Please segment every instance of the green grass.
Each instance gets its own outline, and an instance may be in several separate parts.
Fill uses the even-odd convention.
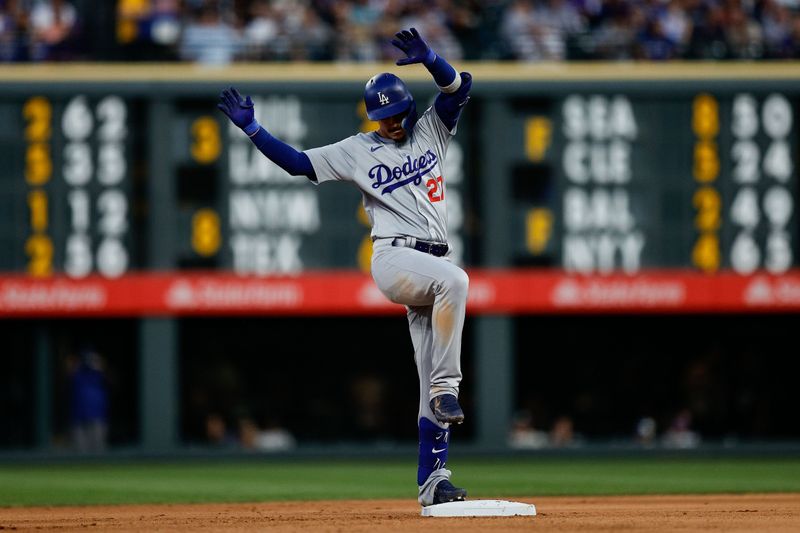
[[[330,461],[295,460],[283,462],[254,460],[250,461],[188,462],[174,464],[144,463],[29,466],[0,466],[0,506],[204,502],[227,502],[324,499],[416,498],[416,466],[413,462],[388,460]],[[800,459],[667,459],[510,458],[501,460],[461,459],[452,462],[455,483],[467,487],[472,497],[509,497],[513,496],[775,492],[800,492]]]

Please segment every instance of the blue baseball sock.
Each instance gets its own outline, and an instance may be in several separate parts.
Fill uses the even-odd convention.
[[[433,471],[445,467],[448,453],[449,429],[442,428],[425,417],[419,419],[419,451],[418,474],[418,486],[422,486]]]

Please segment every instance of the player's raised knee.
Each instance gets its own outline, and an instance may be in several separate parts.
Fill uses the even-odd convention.
[[[459,269],[447,280],[448,290],[451,292],[462,296],[466,298],[469,286],[469,278],[466,272],[460,269]]]

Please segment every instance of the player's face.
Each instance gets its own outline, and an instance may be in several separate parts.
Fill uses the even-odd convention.
[[[399,142],[405,139],[406,133],[402,126],[402,122],[408,113],[406,112],[377,121],[379,124],[378,134],[383,137]]]

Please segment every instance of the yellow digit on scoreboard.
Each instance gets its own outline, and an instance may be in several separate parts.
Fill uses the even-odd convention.
[[[206,208],[198,210],[192,217],[192,236],[191,240],[193,250],[199,255],[206,257],[216,254],[221,245],[220,219],[218,215],[214,210]]]
[[[543,160],[545,154],[551,143],[552,131],[552,123],[549,118],[541,116],[536,116],[526,120],[525,126],[525,150],[527,158],[534,162],[539,162]]]
[[[545,249],[552,235],[553,223],[553,214],[551,210],[546,208],[534,208],[529,210],[526,216],[526,247],[532,254],[537,255],[542,253]]]
[[[695,218],[695,225],[696,229],[702,232],[719,230],[721,223],[721,212],[722,204],[719,192],[714,188],[706,186],[696,190],[693,196],[693,204],[697,211]]]
[[[50,154],[49,144],[42,142],[36,142],[28,145],[26,151],[25,181],[32,186],[38,186],[46,184],[50,180],[52,173],[52,160]]]
[[[36,189],[29,192],[27,199],[30,212],[30,225],[33,232],[43,232],[47,229],[49,221],[48,218],[48,196],[42,189]]]
[[[53,246],[52,241],[49,236],[40,234],[34,234],[27,239],[25,245],[25,250],[30,259],[27,268],[29,274],[36,277],[44,277],[52,275],[53,265]]]
[[[692,125],[695,135],[701,139],[706,140],[715,137],[719,131],[719,120],[718,103],[715,97],[708,94],[704,93],[696,96],[693,103],[693,114]]]
[[[693,173],[696,180],[701,183],[709,183],[713,181],[718,177],[720,169],[719,152],[715,142],[708,140],[700,140],[695,144]]]
[[[710,232],[706,232],[701,235],[694,245],[692,252],[692,261],[695,266],[704,272],[709,273],[714,273],[719,269],[721,257],[719,237],[714,233]]]
[[[40,142],[49,140],[51,135],[51,129],[52,107],[49,101],[43,97],[33,97],[25,102],[23,109],[23,116],[27,122],[24,135],[27,142]]]
[[[215,162],[219,157],[221,153],[221,140],[218,122],[212,117],[206,115],[195,120],[191,126],[191,132],[193,139],[190,150],[193,158],[197,162],[201,164],[209,164]]]

